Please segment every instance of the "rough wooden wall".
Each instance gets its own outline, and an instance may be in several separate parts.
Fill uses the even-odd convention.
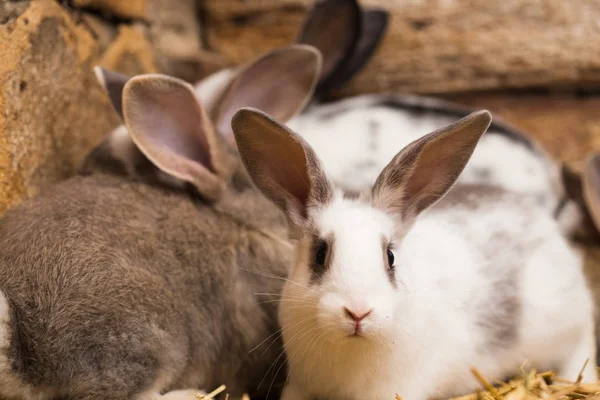
[[[594,50],[600,43],[600,27],[597,17],[600,13],[600,2],[593,0],[566,2],[562,0],[361,0],[361,5],[379,7],[389,10],[391,16],[388,33],[375,60],[343,93],[351,93],[390,90],[424,93],[446,93],[450,92],[540,86],[597,87],[600,82],[600,53]],[[313,3],[307,0],[204,0],[208,44],[215,50],[237,62],[244,61],[266,49],[289,42],[293,37],[308,5]]]
[[[0,212],[26,198],[37,194],[46,187],[72,174],[78,162],[107,132],[119,123],[94,77],[92,68],[96,65],[131,74],[161,71],[193,81],[220,67],[220,58],[202,50],[199,20],[195,0],[178,0],[176,7],[170,0],[76,0],[72,1],[36,0],[32,1],[0,1]]]

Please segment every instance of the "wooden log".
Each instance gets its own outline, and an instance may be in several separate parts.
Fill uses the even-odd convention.
[[[125,1],[121,0],[72,0],[72,4],[76,7],[81,8],[87,8],[99,11],[108,12],[123,18],[138,19],[146,18],[146,0],[129,0]]]
[[[600,28],[596,16],[600,14],[600,1],[584,0],[567,3],[561,0],[505,0],[501,1],[471,0],[361,0],[362,6],[375,6],[387,9],[391,15],[388,33],[374,59],[340,94],[350,94],[388,90],[429,94],[504,88],[545,87],[600,87],[600,53],[592,50],[600,46]],[[207,0],[203,1],[208,44],[211,49],[224,55],[236,63],[246,61],[264,51],[291,42],[294,38],[306,9],[313,2],[309,0]]]

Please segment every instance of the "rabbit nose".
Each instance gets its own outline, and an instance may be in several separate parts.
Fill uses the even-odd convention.
[[[363,311],[359,311],[351,310],[346,307],[344,307],[344,311],[347,317],[348,317],[353,320],[357,323],[361,322],[364,319],[371,314],[372,310],[372,309],[365,312]]]

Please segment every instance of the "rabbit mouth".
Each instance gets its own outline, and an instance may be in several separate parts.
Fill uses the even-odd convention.
[[[359,338],[363,338],[366,336],[365,333],[365,328],[364,324],[360,323],[356,323],[351,325],[350,326],[347,332],[348,332],[348,337],[354,339]]]

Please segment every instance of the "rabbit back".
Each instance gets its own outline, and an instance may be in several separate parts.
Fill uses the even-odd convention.
[[[268,357],[248,356],[248,351],[275,330],[275,306],[260,306],[254,294],[258,290],[275,292],[280,289],[281,281],[246,272],[253,269],[265,274],[281,274],[286,268],[286,252],[265,244],[265,238],[240,227],[238,222],[201,203],[195,204],[184,194],[148,185],[127,182],[113,176],[76,177],[57,187],[40,199],[27,202],[5,214],[0,221],[0,289],[9,307],[3,307],[6,322],[1,333],[6,345],[0,358],[0,383],[0,394],[10,397],[16,393],[28,398],[134,398],[141,393],[176,388],[215,387],[225,382],[232,394],[266,371]],[[231,207],[220,205],[243,221],[246,213],[263,211],[264,224],[282,225],[278,215],[266,201],[249,207],[244,195],[231,201]]]
[[[593,321],[593,300],[585,279],[581,257],[562,235],[555,221],[538,208],[535,199],[495,188],[479,185],[457,186],[439,203],[421,216],[402,244],[399,265],[413,265],[402,278],[408,292],[422,298],[424,306],[435,304],[437,308],[430,316],[438,315],[449,342],[441,345],[440,350],[452,348],[455,360],[443,360],[437,365],[464,365],[466,361],[488,377],[509,378],[525,359],[538,369],[553,369],[568,379],[575,379],[589,358],[589,364],[584,373],[586,381],[595,381],[594,363],[596,358]],[[447,386],[438,389],[449,394],[458,382],[469,382],[469,369],[463,369],[463,378],[447,380]],[[439,383],[444,381],[441,370]],[[475,389],[465,387],[463,392]],[[423,252],[425,248],[437,250]]]
[[[427,133],[444,127],[469,113],[454,105],[438,106],[438,99],[432,100],[433,105],[429,105],[428,98],[404,96],[364,95],[328,104],[314,105],[288,123],[293,130],[300,133],[315,150],[323,163],[324,167],[334,182],[344,189],[355,192],[369,188],[382,170],[400,149]],[[516,135],[501,124],[494,123],[483,137],[458,182],[469,184],[487,184],[534,196],[542,207],[552,214],[559,206],[565,191],[559,181],[559,167],[541,150],[524,136]]]

